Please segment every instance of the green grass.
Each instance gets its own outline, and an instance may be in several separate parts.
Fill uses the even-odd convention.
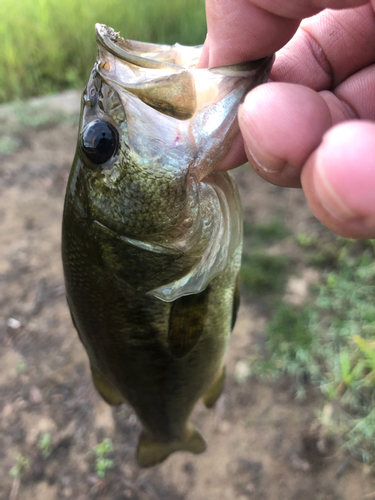
[[[321,389],[327,403],[339,408],[326,424],[341,440],[343,445],[365,461],[375,462],[375,245],[374,241],[359,242],[338,238],[328,245],[324,252],[320,247],[314,249],[324,256],[331,266],[322,273],[322,283],[316,287],[310,303],[302,307],[291,306],[282,302],[276,307],[267,327],[267,352],[252,360],[252,372],[266,377],[276,378],[286,373],[295,378],[298,395],[302,396],[307,387],[312,385]],[[316,243],[303,237],[299,242],[306,250],[306,261],[312,256],[311,249]]]
[[[96,58],[96,44],[94,26],[97,22],[108,24],[126,38],[159,43],[203,44],[206,32],[204,8],[204,0],[105,0],[16,0],[0,0],[0,38],[2,42],[2,48],[0,52],[0,103],[18,98],[22,98],[54,92],[73,87],[77,88],[84,87]]]
[[[283,239],[289,235],[289,232],[286,228],[282,221],[275,219],[267,224],[255,224],[244,221],[244,237],[251,237],[251,242],[252,246],[257,246],[265,244],[271,244]]]
[[[246,291],[251,294],[267,294],[281,292],[284,288],[288,277],[289,259],[282,255],[268,255],[255,250],[249,254],[244,253],[242,260],[241,271],[240,275],[242,285]]]
[[[245,292],[251,296],[258,295],[270,295],[282,292],[285,286],[290,269],[290,260],[287,256],[270,253],[266,249],[271,249],[274,244],[284,239],[289,235],[288,231],[280,220],[276,219],[266,224],[255,224],[245,221],[243,229],[244,231],[244,246],[241,269],[241,284]]]

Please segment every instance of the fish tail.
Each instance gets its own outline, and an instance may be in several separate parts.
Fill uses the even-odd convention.
[[[197,454],[204,452],[206,448],[206,444],[203,438],[195,428],[190,424],[188,424],[187,430],[185,438],[180,440],[162,441],[156,441],[151,439],[143,433],[141,435],[139,441],[137,453],[137,462],[142,467],[148,467],[153,466],[163,461],[171,454],[177,451],[188,451]]]

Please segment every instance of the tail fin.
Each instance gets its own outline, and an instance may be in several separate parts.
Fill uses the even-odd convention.
[[[148,467],[153,466],[163,461],[171,454],[177,451],[188,451],[197,454],[204,452],[206,448],[206,444],[203,438],[193,426],[189,424],[187,430],[185,439],[162,442],[160,441],[154,441],[150,439],[143,433],[141,435],[139,441],[137,455],[137,462],[142,467]]]

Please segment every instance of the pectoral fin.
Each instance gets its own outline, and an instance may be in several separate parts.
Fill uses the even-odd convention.
[[[197,343],[203,332],[206,319],[208,303],[209,287],[201,293],[184,296],[174,301],[171,308],[169,324],[168,341],[169,347],[171,352],[175,357],[180,358],[189,353]]]
[[[189,424],[185,438],[181,440],[174,440],[165,442],[150,440],[143,432],[141,435],[139,441],[137,455],[137,462],[142,467],[148,467],[153,466],[163,461],[171,454],[177,451],[188,451],[197,454],[204,452],[206,448],[206,444],[203,438],[195,428]]]
[[[125,402],[125,400],[121,394],[111,385],[95,367],[91,365],[92,377],[93,382],[96,389],[104,400],[110,405],[117,406]]]

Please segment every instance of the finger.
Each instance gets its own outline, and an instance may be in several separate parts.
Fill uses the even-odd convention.
[[[315,148],[319,145],[324,134],[331,126],[345,120],[358,118],[375,120],[375,64],[350,77],[332,92],[326,91],[316,93],[310,89],[293,84],[277,83],[270,83],[253,90],[247,97],[239,112],[239,123],[245,142],[249,162],[260,175],[272,183],[282,186],[295,187],[299,185],[301,169]],[[236,167],[236,158],[231,150],[231,156],[227,156],[220,164],[221,169]],[[226,162],[229,157],[233,164]],[[239,162],[241,156],[237,153]]]
[[[308,202],[315,216],[325,225],[335,232],[345,237],[360,238],[375,238],[375,232],[375,124],[370,122],[349,121],[336,126],[327,132],[322,143],[308,160],[302,172],[302,185]]]
[[[207,68],[209,65],[209,42],[208,35],[207,33],[206,39],[204,43],[200,59],[199,60],[197,67],[200,68]]]
[[[288,0],[288,2],[281,0],[251,0],[251,3],[280,16],[292,18],[303,18],[311,16],[322,10],[327,8],[334,9],[345,9],[358,6],[368,2],[369,1],[355,0]]]
[[[241,134],[239,132],[233,140],[229,151],[226,155],[215,168],[216,171],[225,171],[230,170],[242,165],[248,161],[245,151],[244,146],[244,142]]]
[[[272,81],[285,81],[302,84],[317,90],[328,89],[336,86],[358,70],[375,62],[375,15],[370,3],[361,7],[349,10],[337,11],[328,10],[302,22],[299,30],[293,38],[278,54],[271,75]]]
[[[326,102],[319,94],[308,88],[292,84],[270,83],[253,89],[247,97],[239,112],[239,124],[245,143],[245,149],[250,163],[261,176],[270,182],[281,186],[300,187],[300,174],[303,164],[320,143],[323,135],[332,124],[332,118]]]
[[[298,27],[299,20],[283,18],[254,5],[248,0],[206,0],[206,6],[207,26],[210,43],[209,66],[212,67],[237,63],[261,58],[273,53],[286,43],[291,38]]]
[[[374,64],[354,74],[337,87],[333,92],[335,96],[338,100],[342,107],[346,107],[346,110],[351,113],[354,117],[364,119],[375,120],[375,64]],[[333,123],[338,123],[340,120],[333,116]]]
[[[279,0],[206,0],[206,7],[207,23],[210,42],[209,67],[217,66],[261,58],[279,50],[295,33],[302,18],[312,15],[327,7],[338,8],[354,7],[360,5],[366,4],[368,0],[290,0],[286,2]]]

